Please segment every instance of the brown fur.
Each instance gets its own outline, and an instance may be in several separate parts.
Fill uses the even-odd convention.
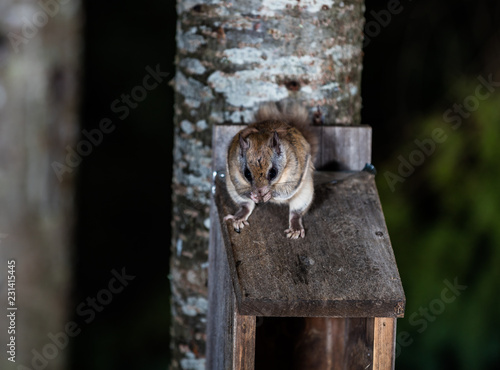
[[[293,127],[297,128],[311,146],[311,156],[314,162],[318,151],[319,141],[317,136],[310,128],[310,120],[306,108],[297,104],[285,104],[281,109],[275,104],[269,103],[271,104],[265,104],[260,107],[254,118],[256,122],[263,121],[272,121],[276,120],[283,121]]]
[[[305,108],[295,105],[285,107],[281,112],[274,104],[268,104],[260,108],[255,117],[256,122],[239,132],[233,139],[228,149],[227,164],[227,185],[229,193],[234,201],[240,205],[240,210],[234,215],[228,215],[225,219],[232,219],[235,230],[239,230],[248,224],[247,220],[256,203],[264,203],[268,201],[290,205],[290,225],[286,232],[289,238],[305,237],[301,218],[306,212],[310,205],[313,196],[312,175],[313,167],[312,163],[317,150],[317,140],[308,128],[307,121],[308,114]]]

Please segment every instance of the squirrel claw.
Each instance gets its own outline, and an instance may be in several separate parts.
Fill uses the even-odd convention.
[[[302,227],[302,229],[291,229],[291,228],[285,230],[286,236],[287,238],[292,239],[304,238],[305,236],[305,231]]]
[[[232,220],[234,232],[240,233],[244,226],[249,226],[249,222],[242,218],[235,217],[234,215],[228,215],[224,217],[224,221],[231,220]]]

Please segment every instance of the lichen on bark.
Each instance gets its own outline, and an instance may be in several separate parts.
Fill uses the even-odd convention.
[[[216,124],[249,122],[260,103],[290,99],[302,102],[310,108],[320,106],[326,124],[359,124],[361,103],[360,84],[362,63],[363,1],[353,0],[340,2],[331,0],[238,0],[230,2],[211,0],[178,0],[177,55],[174,162],[171,278],[173,322],[172,331],[173,368],[204,368],[206,307],[208,254],[209,212],[211,181],[211,154],[212,126]]]

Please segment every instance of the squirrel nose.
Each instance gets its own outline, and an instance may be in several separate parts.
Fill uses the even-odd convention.
[[[265,187],[257,189],[258,194],[261,196],[265,195],[267,193],[268,189]]]

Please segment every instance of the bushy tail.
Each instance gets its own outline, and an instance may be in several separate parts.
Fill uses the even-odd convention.
[[[312,162],[314,162],[318,151],[319,139],[311,128],[312,119],[309,116],[307,109],[302,105],[298,103],[293,103],[287,102],[279,105],[275,103],[268,103],[261,105],[255,115],[255,122],[271,120],[283,120],[292,126],[298,129],[311,146],[311,152]]]

